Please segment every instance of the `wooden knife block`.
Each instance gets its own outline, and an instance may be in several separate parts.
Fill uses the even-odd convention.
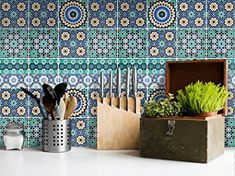
[[[111,98],[102,98],[97,100],[97,149],[104,150],[116,150],[133,149],[137,149],[139,146],[140,122],[140,116],[141,118],[140,109],[140,98],[124,97],[113,97]]]

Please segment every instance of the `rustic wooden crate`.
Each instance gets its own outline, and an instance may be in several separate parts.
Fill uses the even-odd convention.
[[[171,136],[167,134],[168,130],[168,120],[173,120],[170,118],[162,119],[154,118],[149,118],[147,117],[141,118],[140,127],[140,156],[145,157],[185,161],[190,161],[195,162],[206,163],[219,156],[224,153],[224,116],[213,116],[206,119],[183,118],[175,119],[175,128],[173,133]]]
[[[188,161],[206,163],[223,154],[224,150],[224,118],[222,115],[226,115],[226,108],[221,111],[219,115],[204,118],[204,119],[197,117],[172,117],[156,118],[142,117],[140,123],[140,155],[143,157]],[[171,62],[167,62],[166,69],[166,93],[171,93],[176,94],[176,92],[192,82],[199,80],[207,82],[211,81],[217,84],[221,84],[227,87],[227,61],[222,59],[218,60],[209,60],[191,61]],[[175,121],[175,128],[172,135],[168,135],[167,132],[169,130],[168,121]]]

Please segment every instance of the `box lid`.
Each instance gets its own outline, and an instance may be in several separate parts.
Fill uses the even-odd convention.
[[[201,60],[179,61],[170,61],[166,63],[166,94],[171,93],[176,94],[178,90],[182,89],[189,84],[193,82],[195,82],[199,80],[205,82],[213,81],[216,84],[224,85],[227,89],[227,60],[223,59],[219,59],[217,60]],[[225,114],[226,110],[225,108],[222,113]]]

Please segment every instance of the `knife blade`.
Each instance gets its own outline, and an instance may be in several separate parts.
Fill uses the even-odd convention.
[[[110,80],[109,85],[109,97],[111,98],[113,95],[112,88],[113,90],[113,84],[112,71],[110,71],[110,78],[109,82]]]
[[[120,67],[118,67],[117,70],[117,96],[120,97],[121,97],[121,74]]]
[[[104,74],[105,73],[101,72],[100,77],[100,95],[101,93],[100,98],[102,98],[104,97]]]
[[[134,66],[132,72],[132,79],[133,93],[134,97],[137,97],[137,84],[138,86],[137,77],[137,70],[136,66]]]
[[[126,96],[129,97],[130,93],[130,69],[128,66],[126,74]]]

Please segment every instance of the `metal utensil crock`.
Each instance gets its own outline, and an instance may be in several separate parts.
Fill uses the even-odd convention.
[[[71,150],[71,133],[70,120],[43,120],[43,150],[47,152],[57,153],[62,152],[66,152]]]

